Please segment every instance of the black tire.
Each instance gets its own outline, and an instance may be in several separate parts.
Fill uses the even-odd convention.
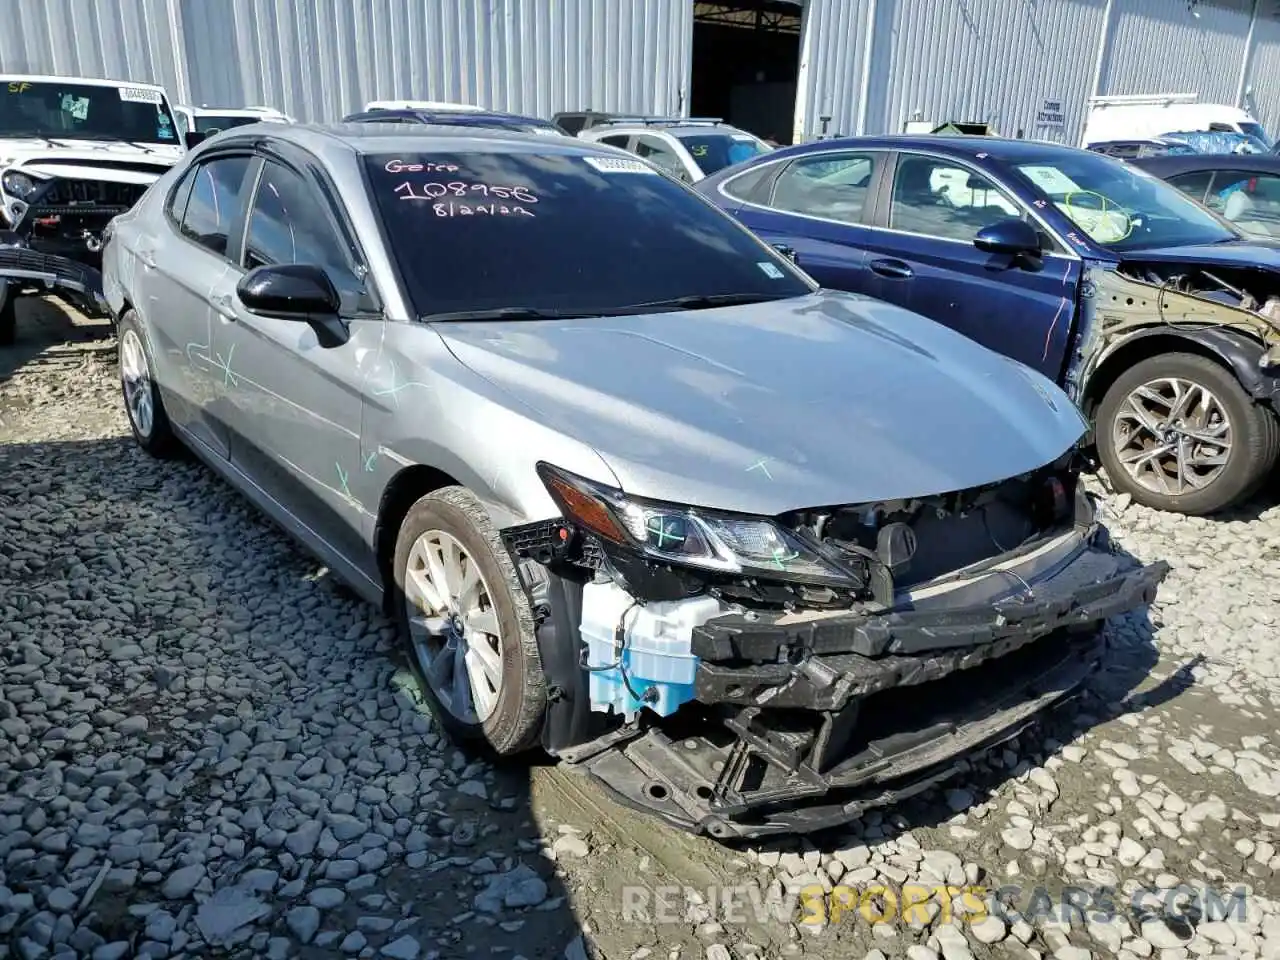
[[[455,740],[502,758],[520,753],[534,746],[540,734],[547,704],[545,681],[536,641],[534,616],[511,559],[481,503],[464,487],[450,485],[422,497],[410,508],[399,529],[393,563],[394,607],[408,658],[434,716]],[[415,651],[410,632],[405,587],[409,558],[414,542],[429,531],[440,531],[453,537],[474,560],[486,584],[499,625],[501,648],[501,687],[493,712],[481,723],[469,723],[454,715],[436,694]]]
[[[1253,493],[1265,479],[1280,454],[1280,424],[1270,409],[1253,401],[1226,366],[1195,354],[1169,353],[1143,360],[1122,374],[1108,390],[1099,405],[1094,432],[1099,454],[1114,490],[1131,494],[1133,500],[1152,508],[1190,515],[1207,515],[1236,504]],[[1129,394],[1145,383],[1165,377],[1175,377],[1201,386],[1216,396],[1231,426],[1232,442],[1224,469],[1205,486],[1184,494],[1160,494],[1146,488],[1131,477],[1120,462],[1114,439],[1114,423]]]
[[[3,297],[3,302],[0,306],[0,347],[11,346],[16,343],[16,305],[17,297],[11,292],[0,292]]]
[[[125,412],[136,443],[146,452],[159,459],[170,459],[181,455],[182,446],[172,429],[159,389],[154,377],[154,362],[148,346],[145,334],[134,312],[130,309],[121,318],[118,325],[118,361]],[[129,403],[125,373],[125,360],[126,344],[130,342],[130,338],[135,338],[145,363],[147,372],[145,389],[149,392],[152,414],[149,431],[139,424]]]

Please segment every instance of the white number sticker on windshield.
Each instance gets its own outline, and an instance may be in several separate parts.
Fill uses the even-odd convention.
[[[757,265],[766,275],[773,279],[780,279],[784,277],[784,273],[774,264],[767,262],[758,262]]]
[[[588,165],[603,173],[634,173],[658,175],[655,169],[642,161],[619,158],[587,156],[583,158]]]
[[[163,101],[159,91],[144,88],[130,87],[120,87],[118,90],[121,101],[155,104],[159,104]]]
[[[1076,183],[1056,168],[1047,166],[1024,166],[1020,168],[1024,174],[1043,190],[1050,195],[1058,196],[1082,189]]]

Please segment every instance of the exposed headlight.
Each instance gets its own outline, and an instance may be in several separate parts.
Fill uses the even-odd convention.
[[[20,199],[24,199],[32,194],[37,189],[37,181],[26,174],[16,171],[6,171],[0,179],[0,184],[8,194]]]
[[[846,587],[850,585],[850,576],[818,554],[808,542],[768,518],[738,515],[632,497],[617,489],[597,484],[544,463],[537,464],[538,473],[565,517],[606,542],[638,553],[653,560],[714,572]]]

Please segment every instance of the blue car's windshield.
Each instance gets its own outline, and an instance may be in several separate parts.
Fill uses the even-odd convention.
[[[372,155],[365,158],[373,203],[380,212],[387,243],[416,313],[423,316],[505,309],[591,316],[622,312],[654,312],[645,306],[677,300],[765,300],[809,294],[811,286],[787,259],[709,203],[638,158],[561,154],[548,142],[548,152],[474,152],[450,154]]]
[[[1080,232],[1099,245],[1119,252],[1161,247],[1214,243],[1236,238],[1240,235],[1176,188],[1124,162],[1087,151],[1067,152],[1056,150],[1039,157],[1021,157],[1012,167],[1044,200],[1054,205]]]

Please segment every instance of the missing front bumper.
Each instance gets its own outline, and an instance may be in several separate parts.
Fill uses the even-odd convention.
[[[624,804],[657,815],[674,826],[723,838],[806,832],[847,822],[867,809],[904,799],[954,774],[969,756],[1015,736],[1047,709],[1072,697],[1100,661],[1100,622],[1151,602],[1169,567],[1164,562],[1124,570],[1121,559],[1099,546],[1087,546],[1069,563],[1031,586],[1030,597],[875,616],[845,614],[792,624],[782,618],[719,616],[694,630],[694,650],[701,659],[696,678],[696,700],[664,720],[646,718],[556,751],[565,762],[590,774]]]
[[[68,257],[37,251],[25,246],[0,245],[0,282],[9,282],[9,296],[33,293],[53,292],[62,296],[87,315],[97,317],[110,315],[103,291],[102,273],[96,268]]]

